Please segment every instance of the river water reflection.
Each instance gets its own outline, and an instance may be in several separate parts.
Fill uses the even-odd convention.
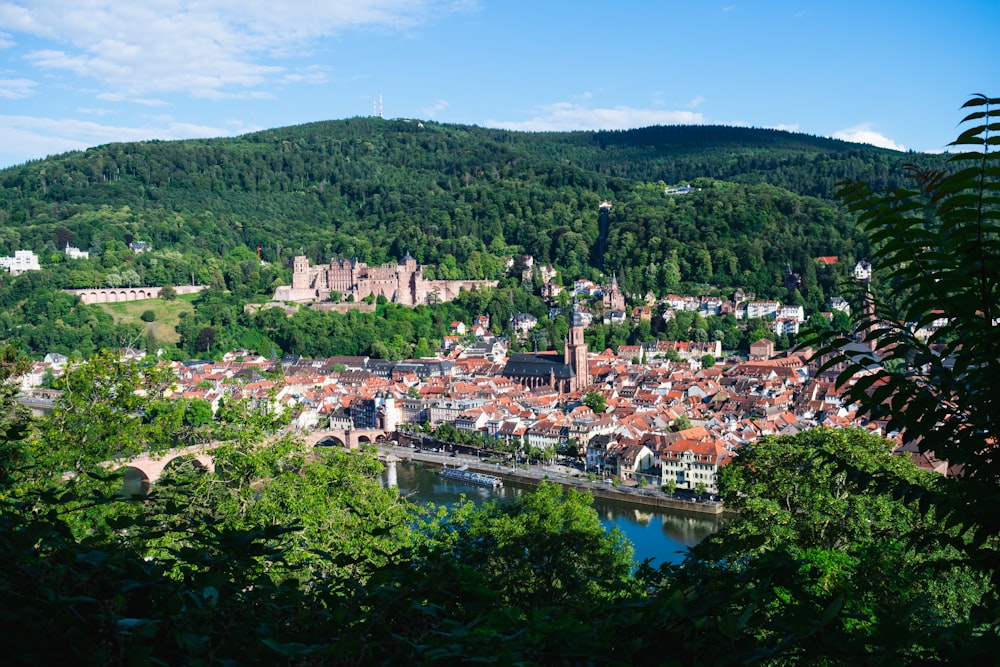
[[[632,543],[635,549],[635,561],[651,559],[654,566],[664,562],[678,562],[683,559],[684,551],[718,529],[722,521],[720,517],[654,508],[648,508],[597,498],[594,502],[594,507],[605,527],[617,526]],[[502,488],[494,489],[447,480],[440,476],[436,466],[425,467],[419,463],[402,463],[397,466],[397,480],[400,493],[421,504],[454,505],[464,496],[475,502],[511,500],[530,490],[530,486],[506,482]]]

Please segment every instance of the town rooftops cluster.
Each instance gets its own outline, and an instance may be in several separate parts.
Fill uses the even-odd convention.
[[[205,399],[217,410],[222,400],[245,398],[274,411],[288,411],[293,428],[303,431],[348,428],[406,431],[425,424],[434,429],[447,422],[459,430],[506,442],[509,447],[552,452],[573,443],[590,469],[613,477],[717,493],[718,471],[746,444],[771,434],[792,434],[815,426],[863,427],[885,436],[883,424],[860,421],[852,407],[842,403],[830,377],[818,375],[803,355],[764,356],[773,349],[764,343],[752,346],[759,355],[753,359],[728,359],[711,368],[702,368],[698,358],[675,363],[649,353],[642,364],[608,350],[588,355],[589,384],[575,391],[561,392],[544,385],[531,388],[503,374],[506,364],[461,356],[461,350],[452,350],[449,357],[389,361],[360,357],[301,358],[292,355],[275,361],[244,350],[228,354],[221,362],[173,362],[177,380],[173,396]],[[597,415],[583,402],[587,394],[600,394],[608,410]],[[26,384],[33,384],[49,364],[39,364]],[[943,464],[928,460],[924,465],[935,469]]]

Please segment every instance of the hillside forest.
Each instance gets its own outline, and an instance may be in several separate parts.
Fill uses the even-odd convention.
[[[290,283],[291,257],[303,253],[315,264],[338,256],[378,264],[396,261],[409,251],[436,278],[504,278],[507,258],[531,254],[538,265],[554,265],[562,282],[615,275],[632,304],[669,293],[731,293],[736,288],[825,312],[848,268],[869,254],[868,242],[832,195],[841,179],[864,180],[882,188],[899,185],[903,163],[934,164],[935,156],[906,154],[779,131],[716,127],[662,127],[620,132],[519,133],[414,121],[357,118],[271,130],[229,139],[112,144],[0,170],[0,254],[28,248],[40,254],[46,275],[5,278],[0,286],[0,336],[16,341],[34,357],[52,351],[83,356],[108,345],[164,346],[173,357],[198,356],[197,333],[211,327],[228,346],[298,354],[365,354],[401,357],[425,351],[445,333],[440,324],[490,311],[499,334],[513,312],[546,313],[535,286],[508,279],[497,292],[470,299],[442,317],[418,314],[401,328],[377,326],[380,317],[297,314],[292,325],[242,313],[243,303],[267,300],[277,285]],[[203,284],[222,290],[194,303],[175,340],[149,340],[137,324],[114,324],[107,314],[56,293],[61,288]],[[658,337],[700,336],[697,331],[728,331],[727,349],[746,344],[747,333],[728,323],[681,323],[678,331],[592,331],[594,349]],[[606,244],[599,243],[598,203],[612,201]],[[802,288],[788,292],[781,279],[789,269],[802,275]],[[317,348],[305,344],[320,330],[339,343]],[[90,252],[90,260],[69,260],[62,251],[69,245]],[[561,325],[552,322],[543,344],[559,347]],[[697,190],[682,196],[667,194],[677,184],[689,184]],[[153,251],[135,254],[128,246],[137,240],[149,244]],[[354,341],[338,334],[360,328],[367,332]],[[838,256],[837,265],[816,264],[819,256]],[[401,331],[402,339],[384,338],[383,331]]]

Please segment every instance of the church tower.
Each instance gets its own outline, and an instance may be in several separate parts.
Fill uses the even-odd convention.
[[[584,340],[584,334],[585,324],[583,316],[578,307],[578,303],[574,300],[573,308],[570,320],[569,336],[565,348],[565,363],[573,368],[574,375],[572,382],[571,391],[581,391],[592,383],[589,370],[587,345]]]
[[[616,274],[614,272],[610,286],[605,292],[602,298],[605,310],[616,311],[624,311],[625,307],[625,300],[624,295],[619,287]]]

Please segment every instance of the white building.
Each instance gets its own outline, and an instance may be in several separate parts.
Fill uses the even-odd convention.
[[[857,262],[854,268],[854,275],[856,280],[860,282],[870,282],[872,273],[872,266],[868,261],[862,260]]]
[[[11,275],[17,275],[26,271],[36,271],[41,270],[38,257],[33,251],[27,250],[17,250],[13,257],[0,257],[0,267],[6,268]]]
[[[778,301],[751,301],[747,303],[746,317],[750,319],[758,318],[771,319],[778,317],[778,311],[781,306]]]
[[[795,320],[798,322],[805,322],[804,309],[802,306],[790,305],[784,305],[779,308],[777,314],[777,318],[782,319],[790,319]]]
[[[851,307],[848,301],[844,297],[836,296],[830,299],[830,304],[831,310],[841,311],[848,315],[851,315]]]
[[[71,259],[89,259],[89,252],[85,251],[82,251],[78,248],[69,245],[68,241],[65,248],[65,254]]]
[[[800,320],[792,318],[787,318],[779,317],[772,322],[772,331],[779,336],[784,334],[791,335],[795,335],[799,333],[800,329]]]

